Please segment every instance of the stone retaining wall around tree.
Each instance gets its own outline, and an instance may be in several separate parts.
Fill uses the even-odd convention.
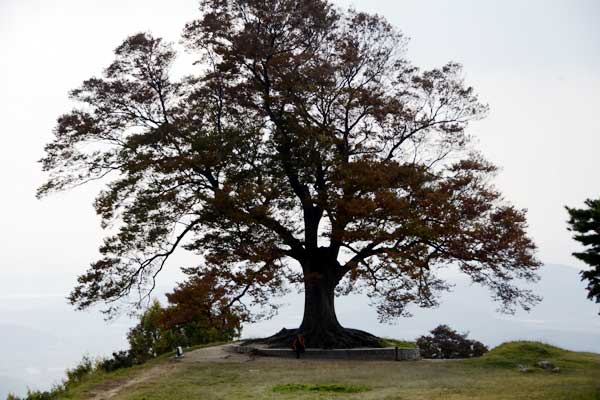
[[[420,358],[419,349],[411,348],[396,348],[391,347],[387,348],[344,349],[308,349],[301,354],[301,358],[316,359],[344,359],[393,361],[412,360],[416,360]],[[249,346],[234,345],[230,347],[230,351],[247,354],[251,353],[263,356],[277,357],[296,358],[295,352],[290,349],[274,348],[264,348]]]

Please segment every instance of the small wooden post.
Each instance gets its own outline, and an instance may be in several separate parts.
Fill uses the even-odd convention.
[[[399,361],[399,350],[397,346],[395,346],[395,361]]]

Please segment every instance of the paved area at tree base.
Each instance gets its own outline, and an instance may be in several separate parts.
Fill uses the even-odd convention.
[[[412,348],[400,348],[388,347],[386,348],[366,348],[344,349],[306,349],[305,352],[301,353],[300,358],[312,359],[347,360],[366,360],[389,361],[397,361],[418,360],[420,357],[419,350]],[[225,351],[240,354],[251,354],[259,356],[271,357],[296,358],[296,354],[292,349],[278,348],[269,348],[260,346],[240,345],[231,345],[225,347]]]

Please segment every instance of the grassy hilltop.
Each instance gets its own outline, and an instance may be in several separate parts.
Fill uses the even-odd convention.
[[[333,361],[260,358],[249,360],[234,356],[223,358],[214,357],[221,348],[214,346],[186,353],[185,361],[175,361],[169,356],[163,356],[142,366],[124,369],[109,374],[97,372],[85,378],[78,384],[68,390],[65,399],[165,400],[206,399],[382,399],[545,399],[589,399],[600,400],[600,354],[572,352],[538,342],[510,342],[497,347],[479,359],[406,362]],[[561,369],[557,374],[535,367],[539,360],[549,360]],[[531,368],[529,372],[518,372],[518,364]]]

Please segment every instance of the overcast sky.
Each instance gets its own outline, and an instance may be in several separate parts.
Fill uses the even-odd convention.
[[[507,199],[520,208],[529,208],[529,232],[539,247],[539,256],[544,263],[583,267],[570,254],[577,248],[566,229],[564,205],[580,206],[587,197],[600,197],[600,5],[599,0],[427,0],[339,0],[338,4],[384,15],[411,38],[407,55],[418,67],[429,68],[454,60],[464,64],[466,79],[491,107],[490,117],[473,125],[470,131],[478,140],[478,148],[502,169],[495,182]],[[0,0],[0,309],[0,323],[41,324],[40,314],[56,315],[33,305],[32,297],[52,295],[64,297],[78,275],[95,259],[103,235],[91,204],[99,186],[90,186],[37,201],[33,194],[44,178],[36,161],[42,157],[44,144],[51,140],[56,117],[70,109],[67,92],[92,75],[98,75],[112,61],[112,51],[126,36],[145,30],[177,43],[184,23],[196,17],[196,0]],[[560,321],[551,321],[558,303],[568,310],[560,314],[561,324],[576,326],[583,321],[591,344],[596,306],[591,304],[575,323],[567,319],[569,308],[582,311],[583,289],[562,291],[560,284],[548,292],[557,296],[537,313],[551,328],[560,328]],[[491,343],[518,337],[523,328],[497,322],[484,324],[505,336],[486,336],[484,331],[475,332]],[[192,264],[193,258],[179,253],[158,283],[165,288],[171,287],[179,266]],[[545,332],[538,337],[570,346],[584,337],[571,333],[561,340]],[[54,329],[91,322],[62,312],[68,324],[57,320]],[[421,332],[431,325],[416,320],[402,325]],[[275,328],[287,323],[286,316],[298,316],[293,310],[272,323]],[[339,314],[358,315],[349,302],[345,303]],[[467,307],[470,294],[453,299]],[[427,321],[440,320],[440,314],[423,314]],[[465,319],[459,329],[476,329]],[[571,275],[570,287],[577,287],[576,276]],[[69,357],[80,357],[79,346]],[[98,340],[108,331],[98,328]],[[368,325],[375,332],[388,332]]]
[[[570,254],[576,247],[566,230],[564,205],[580,206],[585,198],[600,196],[599,161],[600,133],[600,3],[596,0],[460,1],[338,0],[340,5],[382,14],[411,38],[407,55],[416,65],[427,68],[441,65],[451,60],[464,64],[466,79],[492,108],[488,119],[472,125],[470,132],[477,137],[479,147],[487,157],[502,168],[495,182],[507,199],[519,207],[529,209],[530,234],[539,246],[539,256],[545,262],[582,267]],[[141,31],[148,31],[177,43],[183,24],[197,15],[197,1],[119,0],[0,0],[0,115],[2,134],[0,145],[0,249],[3,255],[0,261],[0,296],[57,293],[72,285],[71,276],[80,272],[94,259],[102,234],[91,204],[99,186],[79,189],[40,201],[34,199],[34,190],[44,179],[36,160],[41,157],[44,144],[50,141],[56,117],[71,108],[66,93],[88,77],[99,74],[112,61],[112,51],[126,36]],[[40,293],[40,282],[47,289]]]

